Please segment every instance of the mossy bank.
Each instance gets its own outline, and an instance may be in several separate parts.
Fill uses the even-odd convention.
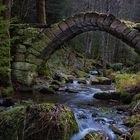
[[[23,106],[15,107],[6,111],[0,113],[0,140],[15,140],[20,139],[25,140],[50,140],[54,139],[61,140],[69,140],[72,135],[78,131],[78,126],[75,119],[74,115],[70,108],[62,105],[45,103],[43,104],[33,105],[27,106]]]

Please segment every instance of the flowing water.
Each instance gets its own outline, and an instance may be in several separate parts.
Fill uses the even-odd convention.
[[[114,125],[116,127],[123,133],[128,132],[126,131],[130,130],[123,125],[123,120],[127,118],[128,114],[125,112],[119,112],[111,107],[113,105],[108,102],[99,101],[93,98],[94,93],[98,93],[102,94],[104,92],[112,92],[114,91],[112,87],[113,86],[97,86],[95,87],[91,86],[89,81],[87,79],[87,83],[86,85],[78,84],[78,82],[74,80],[72,84],[66,84],[60,88],[60,92],[56,95],[44,95],[36,94],[34,98],[39,102],[41,102],[60,103],[71,107],[75,115],[79,128],[79,132],[73,136],[72,136],[71,140],[79,140],[83,138],[84,136],[90,132],[97,131],[99,131],[105,134],[111,140],[115,140],[117,139],[115,133],[111,130],[110,125]],[[73,90],[75,90],[79,93],[75,93],[65,92],[65,91],[66,88]],[[29,98],[28,95],[24,97],[22,98],[25,99]]]

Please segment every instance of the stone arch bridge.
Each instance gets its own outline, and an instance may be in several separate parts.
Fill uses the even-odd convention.
[[[37,74],[37,67],[41,65],[43,61],[47,61],[51,55],[52,54],[58,49],[60,48],[63,43],[69,40],[82,33],[90,31],[103,31],[108,33],[123,41],[131,47],[135,49],[136,52],[140,54],[140,30],[136,28],[132,25],[129,25],[125,22],[116,18],[116,17],[110,14],[109,15],[100,13],[92,12],[87,12],[85,13],[81,13],[73,16],[64,20],[57,24],[52,25],[52,27],[50,28],[45,29],[42,36],[41,36],[39,41],[34,40],[34,41],[31,45],[25,44],[24,46],[20,45],[16,50],[12,64],[12,76],[14,80],[14,81],[21,82],[19,83],[30,85]]]

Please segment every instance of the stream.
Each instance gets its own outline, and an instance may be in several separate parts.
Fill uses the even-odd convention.
[[[130,129],[123,125],[123,120],[125,120],[130,115],[126,112],[124,112],[118,111],[112,108],[113,104],[113,103],[101,101],[94,99],[93,96],[96,92],[101,94],[104,92],[108,93],[109,92],[113,92],[114,90],[112,86],[103,85],[97,86],[91,86],[89,82],[87,80],[87,84],[78,84],[77,81],[73,81],[73,83],[64,85],[59,89],[59,93],[54,95],[43,95],[37,94],[33,96],[35,97],[30,97],[29,94],[22,96],[22,100],[32,99],[35,100],[40,103],[44,102],[53,103],[58,103],[66,105],[72,108],[73,111],[79,127],[79,132],[73,136],[72,135],[71,140],[81,140],[87,134],[94,131],[97,131],[102,133],[110,139],[108,140],[117,140],[117,137],[110,127],[110,124],[118,128],[123,134],[130,130]],[[66,92],[65,89],[75,90],[78,92],[76,93]],[[21,95],[20,98],[21,100]]]

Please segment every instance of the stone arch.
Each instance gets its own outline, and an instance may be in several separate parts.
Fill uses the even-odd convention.
[[[81,13],[64,20],[50,29],[46,30],[46,34],[50,40],[46,46],[41,53],[40,52],[39,58],[47,60],[50,56],[53,53],[58,49],[60,48],[60,44],[61,45],[66,41],[71,39],[75,37],[75,36],[88,31],[103,31],[108,33],[123,41],[124,42],[135,49],[135,51],[139,53],[140,55],[140,34],[139,30],[127,25],[125,22],[118,19],[114,16],[110,14],[109,15],[100,13],[92,12],[87,12],[85,13]]]
[[[57,50],[58,50],[63,43],[69,40],[82,33],[90,31],[103,31],[108,33],[112,35],[121,40],[130,46],[135,49],[136,52],[140,54],[140,31],[132,26],[127,25],[125,22],[118,19],[114,16],[110,14],[109,15],[101,13],[91,12],[87,12],[85,13],[81,13],[68,18],[64,20],[59,23],[54,25],[50,28],[45,29],[42,36],[40,37],[40,41],[38,42],[34,41],[31,45],[20,46],[20,48],[16,51],[24,56],[20,57],[17,57],[16,62],[13,62],[12,67],[13,71],[12,72],[13,78],[22,83],[31,83],[33,78],[36,76],[36,71],[37,67],[41,65],[43,61],[47,61],[52,54]],[[25,81],[21,81],[21,77],[25,77]]]

